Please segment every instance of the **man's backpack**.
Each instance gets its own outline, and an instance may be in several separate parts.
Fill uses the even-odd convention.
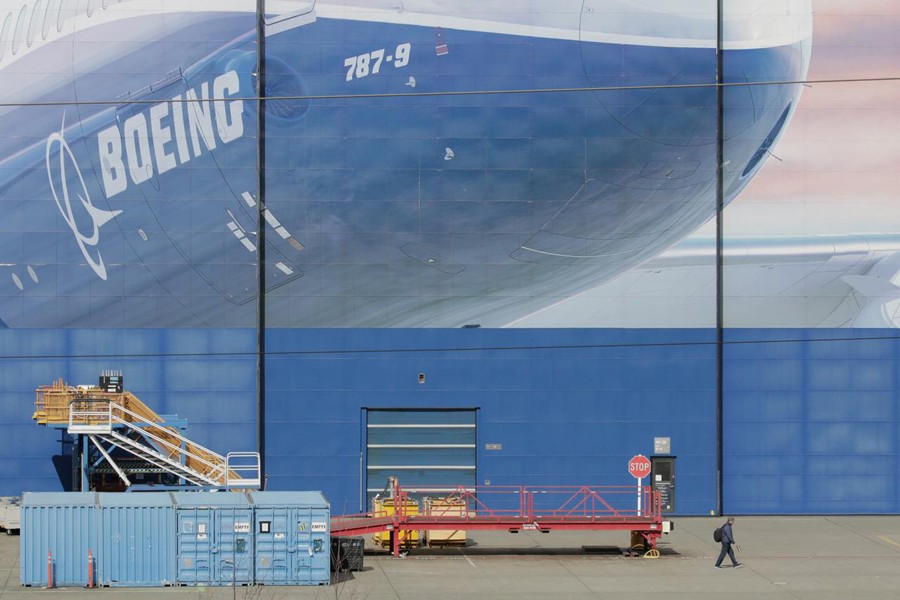
[[[718,527],[720,528],[715,529],[713,533],[713,538],[715,542],[722,542],[723,538],[723,527]]]

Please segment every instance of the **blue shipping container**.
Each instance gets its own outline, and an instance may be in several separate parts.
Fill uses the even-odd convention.
[[[239,492],[199,493],[195,492],[177,492],[173,494],[177,508],[177,570],[176,579],[179,584],[192,585],[245,585],[253,583],[252,564],[251,560],[253,545],[253,510],[247,494]]]
[[[99,554],[95,549],[96,573],[96,584],[106,586],[148,586],[171,585],[175,580],[176,557],[175,552],[175,509],[172,494],[164,492],[149,492],[145,493],[98,493],[99,519]]]
[[[97,494],[56,492],[26,493],[22,495],[20,557],[20,581],[22,586],[47,586],[50,573],[55,586],[83,586],[88,584],[88,550],[97,550]],[[48,553],[50,558],[50,565],[48,568]]]
[[[100,586],[220,585],[224,586],[261,584],[278,585],[327,585],[330,581],[330,506],[321,492],[196,492],[92,493],[51,492],[22,495],[21,582],[23,586],[46,586],[48,581],[47,555],[50,551],[53,581],[56,586],[87,586],[89,581],[88,552],[93,553],[93,584]]]
[[[22,505],[22,538],[20,548],[21,584],[25,586],[46,586],[48,581],[47,552],[51,554],[54,586],[85,586],[89,584],[88,551],[92,553],[94,586],[157,586],[173,584],[175,572],[175,513],[171,494],[162,492],[137,494],[56,492],[52,493],[25,493]]]
[[[330,583],[330,507],[327,500],[321,492],[252,492],[250,496],[255,507],[255,521],[254,526],[256,533],[255,560],[256,583],[269,585],[326,585]]]

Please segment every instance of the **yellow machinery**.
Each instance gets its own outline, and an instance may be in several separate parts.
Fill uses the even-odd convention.
[[[434,498],[426,497],[424,501],[424,514],[428,516],[465,518],[469,516],[474,516],[471,511],[467,511],[465,503],[461,498]],[[449,529],[445,530],[426,530],[425,535],[425,543],[429,546],[465,545],[467,537],[465,530],[456,529],[454,530]]]
[[[393,516],[395,509],[395,502],[394,498],[388,497],[383,498],[377,497],[373,500],[373,517],[377,518],[382,517]],[[413,548],[419,546],[420,538],[420,532],[417,530],[400,530],[399,534],[400,546],[406,548]],[[400,514],[406,516],[415,516],[419,514],[419,504],[413,500],[406,499],[400,503]],[[384,531],[375,533],[373,537],[373,543],[384,548],[391,548],[391,535],[393,532]]]
[[[131,484],[109,452],[116,448],[196,485],[215,487],[259,487],[259,458],[257,453],[232,453],[225,457],[187,439],[133,394],[122,389],[120,374],[118,386],[69,386],[61,378],[48,386],[37,387],[33,418],[38,424],[67,430],[70,434],[86,436],[112,466],[127,485]]]

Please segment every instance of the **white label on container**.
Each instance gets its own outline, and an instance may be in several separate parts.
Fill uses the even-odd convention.
[[[312,522],[311,529],[312,532],[327,532],[327,523],[323,522]]]
[[[274,534],[274,538],[277,539],[283,539],[285,538],[285,534],[283,533],[278,533],[278,532]]]
[[[198,535],[197,533],[197,539],[200,540],[206,540],[207,538],[207,534],[203,533],[199,533]]]
[[[250,533],[250,522],[234,522],[234,533]]]

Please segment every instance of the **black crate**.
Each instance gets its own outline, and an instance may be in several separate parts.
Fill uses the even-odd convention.
[[[364,547],[364,537],[331,537],[331,569],[336,572],[351,571],[362,571],[363,567]]]

